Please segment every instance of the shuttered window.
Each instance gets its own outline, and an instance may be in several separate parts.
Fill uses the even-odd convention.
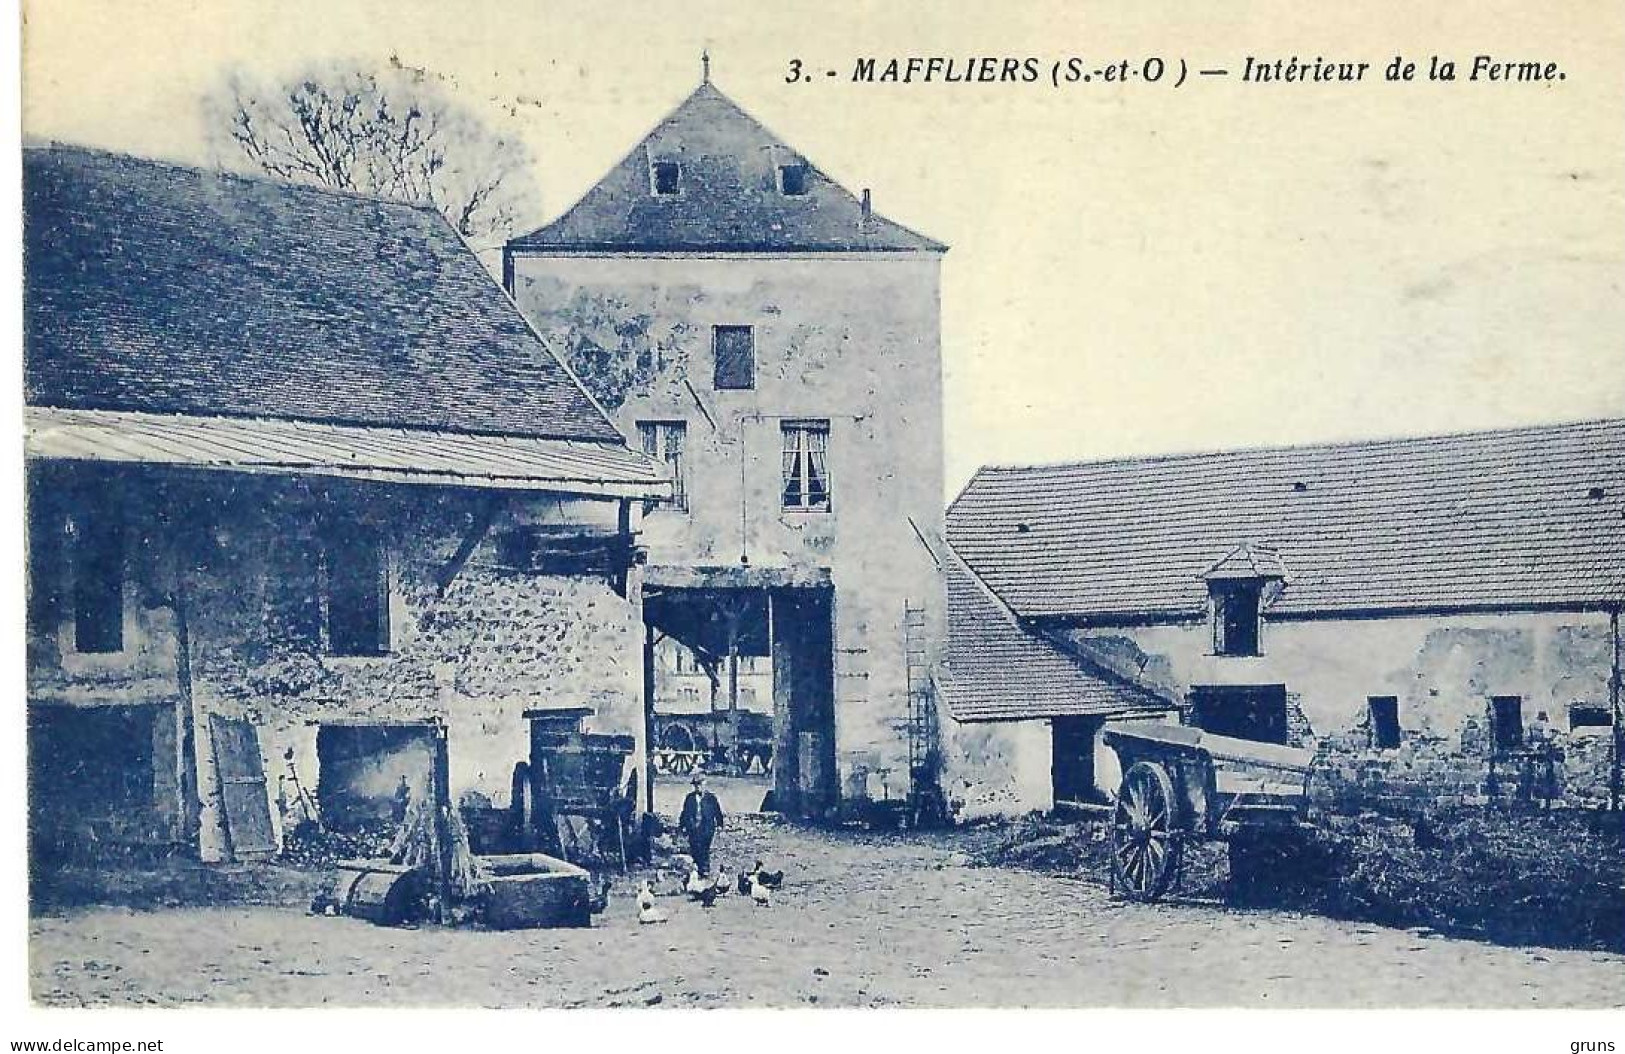
[[[787,421],[782,424],[783,448],[783,480],[782,503],[785,511],[829,511],[831,494],[827,455],[829,434],[829,421]]]

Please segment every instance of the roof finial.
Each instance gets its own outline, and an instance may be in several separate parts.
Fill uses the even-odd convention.
[[[710,58],[708,49],[704,49],[701,56],[702,62],[702,84],[709,84],[710,80]]]

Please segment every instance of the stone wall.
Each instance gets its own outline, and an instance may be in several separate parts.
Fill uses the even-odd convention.
[[[907,774],[906,691],[902,625],[905,602],[926,608],[932,653],[943,639],[942,575],[915,531],[940,538],[944,506],[938,260],[934,254],[701,255],[519,255],[513,261],[513,293],[522,310],[600,398],[635,445],[638,421],[683,421],[688,509],[657,509],[643,526],[651,565],[828,568],[835,588],[837,784],[845,790],[862,785],[882,794],[879,781],[859,778],[860,770]],[[782,511],[781,421],[797,418],[828,420],[831,509],[823,513]],[[750,325],[756,342],[755,386],[748,390],[717,390],[714,385],[712,326]]]
[[[258,727],[270,798],[293,768],[308,791],[319,782],[316,731],[322,720],[400,723],[434,718],[447,725],[453,795],[471,790],[505,803],[513,765],[529,753],[525,708],[586,705],[597,708],[590,730],[632,734],[642,744],[641,606],[617,594],[605,577],[548,576],[506,567],[498,557],[498,536],[522,520],[554,520],[586,528],[614,522],[614,504],[514,499],[442,594],[438,578],[489,498],[461,491],[215,475],[177,480],[134,472],[118,482],[127,526],[126,634],[122,654],[81,655],[71,648],[71,608],[59,601],[30,626],[30,704],[89,705],[157,700],[179,707],[176,598],[184,595],[191,638],[191,692],[201,816],[200,844],[206,859],[218,855],[222,842],[208,715],[246,717]],[[335,657],[323,639],[323,537],[360,521],[378,530],[389,562],[389,653],[375,657]],[[59,474],[37,530],[60,529],[74,502],[108,500],[102,488],[77,485]],[[31,583],[36,590],[64,592],[67,569],[50,544],[32,546]],[[177,564],[190,565],[178,591]],[[178,558],[182,539],[191,559]]]

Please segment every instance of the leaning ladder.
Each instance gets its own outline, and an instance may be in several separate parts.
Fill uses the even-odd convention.
[[[934,697],[927,640],[926,613],[924,607],[917,607],[905,601],[904,622],[904,648],[908,705],[907,731],[909,755],[910,797],[916,801],[923,792],[934,788],[936,783],[937,729]]]

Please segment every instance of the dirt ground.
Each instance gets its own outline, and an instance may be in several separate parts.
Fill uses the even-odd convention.
[[[675,896],[662,898],[667,924],[638,925],[631,883],[620,882],[592,929],[513,932],[381,928],[358,920],[313,917],[292,906],[81,909],[31,920],[30,961],[32,996],[46,1005],[424,1006],[549,1007],[612,1006],[874,1006],[1625,1007],[1625,957],[1581,951],[1508,948],[1276,912],[1241,912],[1201,903],[1134,904],[1117,901],[1097,885],[1018,869],[967,867],[963,835],[877,835],[810,831],[759,818],[741,818],[720,838],[716,858],[734,868],[759,858],[787,872],[786,885],[769,908],[732,895],[708,910]]]

